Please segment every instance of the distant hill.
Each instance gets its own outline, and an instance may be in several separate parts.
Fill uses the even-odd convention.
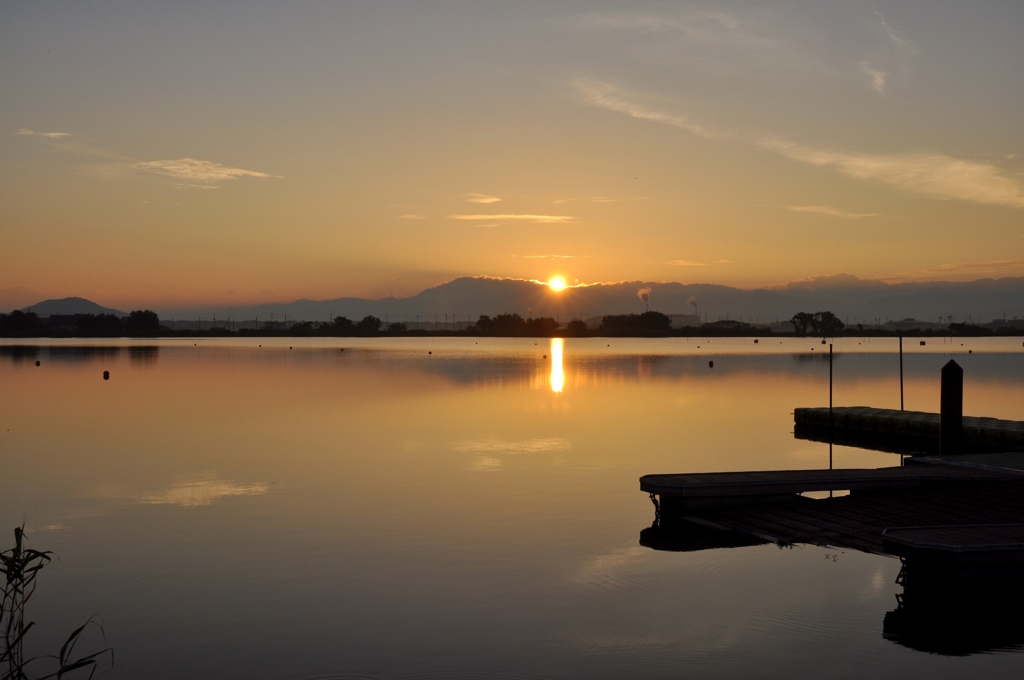
[[[987,321],[998,318],[1024,317],[1024,278],[985,279],[969,282],[926,282],[890,284],[844,274],[805,280],[771,288],[741,289],[712,284],[691,284],[631,281],[572,288],[556,293],[543,284],[525,280],[482,277],[461,277],[406,298],[307,300],[247,307],[162,311],[161,317],[182,319],[197,314],[221,318],[274,320],[327,320],[338,315],[357,320],[369,314],[393,321],[432,321],[455,315],[460,321],[509,311],[523,315],[559,317],[563,322],[572,318],[643,312],[646,306],[637,293],[649,288],[649,309],[669,314],[699,314],[709,322],[727,318],[764,323],[787,319],[797,312],[833,311],[845,322],[875,323],[906,318]]]
[[[25,312],[35,312],[40,318],[55,315],[91,314],[112,314],[118,317],[129,316],[123,311],[103,307],[98,304],[86,299],[78,297],[71,297],[60,299],[50,299],[22,309]]]

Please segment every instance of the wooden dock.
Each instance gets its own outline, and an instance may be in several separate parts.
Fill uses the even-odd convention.
[[[855,549],[878,554],[899,555],[894,538],[887,545],[883,536],[889,528],[922,527],[946,527],[948,545],[957,545],[965,530],[949,528],[955,525],[1024,525],[1024,474],[1018,471],[933,463],[871,470],[807,470],[762,472],[650,475],[641,478],[641,489],[656,498],[658,517],[654,529],[664,528],[666,536],[683,523],[698,524],[732,534],[742,534],[779,544],[803,543]],[[814,491],[847,491],[851,493],[833,498],[813,499],[800,494]],[[646,542],[672,543],[655,532],[648,535]],[[674,549],[687,550],[685,536]],[[988,540],[979,534],[978,547]]]
[[[854,406],[830,408],[824,407],[794,409],[795,434],[798,438],[827,442],[843,443],[887,450],[892,447],[894,452],[922,451],[933,452],[938,450],[940,433],[940,414],[934,413]],[[962,416],[964,451],[1024,451],[1024,422],[982,417]]]

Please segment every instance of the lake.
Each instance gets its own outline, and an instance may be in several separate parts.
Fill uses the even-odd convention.
[[[1019,673],[1023,660],[1014,644],[983,654],[948,656],[918,652],[882,637],[883,618],[898,605],[898,559],[812,546],[756,546],[682,553],[640,547],[638,534],[654,520],[654,508],[637,479],[651,473],[829,467],[829,446],[792,437],[794,407],[829,405],[828,347],[813,339],[473,339],[262,338],[135,341],[38,341],[0,346],[0,549],[13,545],[12,528],[24,522],[31,546],[60,556],[42,572],[27,617],[37,622],[29,646],[35,653],[54,653],[71,630],[96,615],[117,658],[109,678],[716,677],[1003,677]],[[904,340],[905,401],[907,409],[938,411],[940,367],[952,357],[965,369],[965,414],[1024,420],[1024,350],[1020,338]],[[900,408],[897,339],[842,338],[834,343],[834,404]],[[835,467],[898,466],[899,455],[835,446]],[[87,644],[105,646],[95,629]]]

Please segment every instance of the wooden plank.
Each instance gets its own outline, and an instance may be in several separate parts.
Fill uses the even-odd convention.
[[[677,474],[662,474],[646,475],[640,478],[640,490],[664,496],[676,496],[685,498],[772,495],[803,492],[844,490],[857,491],[916,486],[924,482],[1007,479],[1008,475],[992,470],[977,470],[960,466],[926,465],[868,469],[806,470],[772,471],[741,473],[724,472],[683,475]]]

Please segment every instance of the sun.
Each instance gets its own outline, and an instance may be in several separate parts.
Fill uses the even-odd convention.
[[[559,292],[563,290],[568,286],[564,278],[560,276],[553,276],[548,280],[548,285],[552,291]]]

